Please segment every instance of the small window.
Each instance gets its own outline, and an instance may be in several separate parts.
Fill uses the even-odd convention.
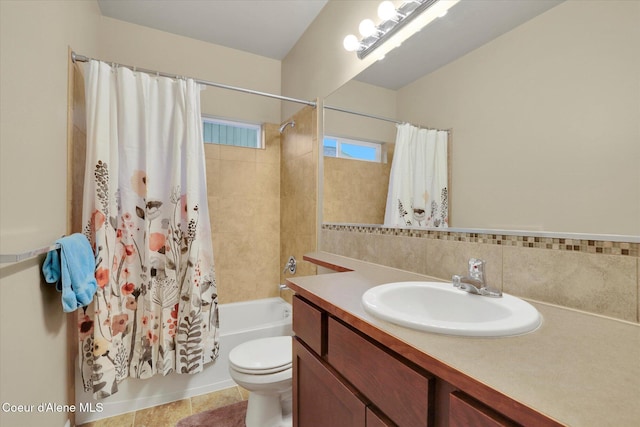
[[[210,143],[235,146],[239,147],[262,148],[261,129],[261,125],[257,124],[239,122],[214,118],[208,117],[203,117],[203,137],[204,143]]]
[[[344,138],[327,136],[323,141],[324,156],[367,161],[376,162],[382,162],[382,145],[374,142],[349,139]]]

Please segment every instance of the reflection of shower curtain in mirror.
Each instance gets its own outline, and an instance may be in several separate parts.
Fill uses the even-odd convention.
[[[390,227],[448,227],[448,173],[447,152],[448,132],[428,129],[423,129],[407,124],[397,126],[397,136],[390,176],[384,225]]]
[[[92,243],[96,258],[96,276],[99,288],[92,303],[79,318],[80,360],[84,388],[98,398],[110,396],[118,390],[118,383],[127,377],[146,378],[158,374],[198,372],[218,355],[217,296],[206,190],[205,164],[200,112],[200,87],[192,79],[172,79],[134,72],[122,67],[113,69],[107,64],[91,60],[86,74],[87,154],[83,214],[84,232]]]

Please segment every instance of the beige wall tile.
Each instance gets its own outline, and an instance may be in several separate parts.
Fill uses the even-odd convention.
[[[236,270],[227,268],[221,269],[216,270],[217,287],[219,298],[219,303],[223,304],[242,301],[247,301],[255,299],[255,295],[257,287],[257,283],[254,274],[246,269]]]
[[[206,166],[207,193],[209,196],[220,197],[222,193],[220,185],[221,185],[221,161],[217,158],[207,157],[205,166]]]
[[[81,131],[86,132],[86,119],[85,96],[84,73],[84,69],[82,65],[76,63],[73,67],[73,86],[72,115],[72,124],[80,129]]]
[[[255,223],[254,219],[256,212],[256,201],[254,197],[243,195],[237,195],[239,196],[220,197],[215,200],[213,204],[213,210],[209,213],[212,217],[212,228],[216,230],[220,233],[237,233],[235,234],[248,233]]]
[[[339,238],[343,233],[337,231],[322,229],[320,233],[320,240],[318,243],[318,250],[336,254],[341,255],[338,251],[340,249],[336,243]]]
[[[452,275],[466,275],[468,272],[468,262],[470,258],[479,258],[486,261],[486,280],[489,285],[502,290],[502,246],[484,244],[432,239],[428,239],[427,248],[427,263],[428,269],[426,274],[446,280],[451,280]]]
[[[241,147],[232,146],[224,145],[219,145],[220,155],[220,159],[223,160],[241,161],[255,163],[256,161],[256,154],[257,150],[255,148]]]
[[[313,144],[314,142],[312,136],[305,134],[296,139],[296,156],[300,156],[313,153]],[[304,127],[300,127],[300,132],[307,132],[310,127],[306,126]]]
[[[428,239],[424,238],[384,235],[373,235],[375,251],[376,263],[400,269],[414,272],[422,274],[427,274],[429,270],[427,264],[427,249]]]
[[[280,194],[280,167],[279,163],[264,163],[256,162],[256,184],[259,188],[258,195],[271,195],[278,198]]]
[[[207,181],[219,302],[226,303],[276,296],[279,278],[280,228],[280,197],[279,136],[273,137],[273,125],[267,125],[267,139],[271,133],[271,138],[265,150],[223,146],[208,150],[207,163]]]
[[[224,303],[276,296],[279,279],[279,231],[267,231],[262,232],[230,233],[221,233],[216,237],[221,249],[216,254],[216,273],[218,281],[218,293],[220,297],[220,303]]]
[[[78,126],[73,126],[72,143],[72,154],[71,152],[73,166],[69,172],[71,175],[71,194],[69,194],[70,199],[70,223],[71,231],[76,232],[81,232],[83,228],[82,220],[83,200],[84,175],[85,171],[86,141],[86,135]]]
[[[344,255],[365,261],[374,262],[380,258],[376,252],[376,236],[368,233],[363,233],[353,232],[349,233],[349,237],[342,240]]]
[[[294,196],[295,185],[296,181],[295,180],[294,173],[295,163],[293,159],[285,158],[283,157],[280,167],[280,188],[281,198],[290,197]]]
[[[260,163],[273,163],[280,164],[280,155],[281,138],[278,129],[278,125],[272,124],[264,124],[264,131],[265,145],[264,149],[258,150],[256,152],[256,161]]]
[[[303,255],[308,252],[316,250],[317,244],[316,230],[317,200],[317,137],[315,133],[316,129],[317,111],[310,107],[305,107],[291,118],[296,122],[295,128],[288,127],[281,136],[281,175],[280,185],[281,205],[280,264],[279,268],[280,272],[288,260],[289,256],[294,255],[298,262],[298,268],[297,275],[310,275],[316,273],[316,267],[303,260]],[[285,275],[280,273],[281,282],[285,280]]]
[[[284,241],[288,241],[288,236],[291,236],[295,234],[297,230],[297,226],[296,222],[297,214],[295,199],[292,197],[282,197],[281,200],[281,212],[280,210],[281,217],[280,221],[281,231],[281,237]]]
[[[325,222],[340,222],[366,224],[380,224],[384,222],[384,213],[389,183],[389,164],[366,162],[344,159],[324,158],[324,205],[323,213]]]
[[[210,159],[220,159],[220,144],[206,143],[204,145],[205,157],[207,160]]]
[[[613,317],[634,322],[640,322],[640,258],[629,255],[614,255],[544,248],[531,248],[519,246],[505,246],[504,242],[517,242],[506,239],[502,244],[443,240],[424,237],[386,235],[377,233],[323,228],[321,232],[320,250],[449,280],[453,274],[467,274],[467,260],[472,257],[484,259],[487,263],[487,278],[489,284],[514,295]]]
[[[225,197],[243,195],[248,196],[257,194],[256,185],[256,162],[229,160],[220,160],[220,169],[219,188],[221,197]]]
[[[310,235],[296,235],[294,239],[294,245],[293,254],[297,261],[297,270],[296,275],[299,276],[315,275],[317,270],[315,265],[303,260],[303,257],[305,253],[311,252],[316,250],[316,237],[315,233]],[[286,265],[283,261],[282,266]]]
[[[295,230],[296,234],[315,234],[316,220],[316,203],[315,194],[308,194],[297,198],[298,203],[292,208],[295,212],[296,224]]]
[[[323,204],[324,222],[339,222],[369,224],[380,224],[384,222],[384,214],[386,203],[389,175],[389,164],[332,158],[324,158],[324,199]]]
[[[515,247],[504,247],[504,291],[520,296],[631,321],[637,321],[638,297],[638,259],[627,256],[609,255]]]
[[[272,297],[277,295],[277,285],[279,284],[281,267],[280,269],[280,232],[276,229],[259,229],[255,233],[251,233],[253,250],[257,254],[250,258],[252,262],[249,269],[255,271],[255,280],[257,284],[257,291],[261,298],[266,297]],[[249,264],[245,267],[249,268]]]
[[[281,210],[280,198],[268,195],[263,197],[259,196],[257,197],[255,207],[255,213],[252,226],[254,230],[271,230],[279,233],[280,227],[280,208]]]

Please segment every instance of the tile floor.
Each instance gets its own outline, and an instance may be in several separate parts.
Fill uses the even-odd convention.
[[[79,427],[174,427],[178,421],[190,415],[232,404],[244,400],[248,400],[248,392],[240,387],[237,386],[230,388],[207,394],[193,397],[153,407],[140,410],[101,420],[80,425]]]

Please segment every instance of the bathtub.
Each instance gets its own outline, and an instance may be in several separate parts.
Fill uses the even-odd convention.
[[[235,386],[228,372],[228,356],[231,349],[244,342],[258,338],[292,334],[292,306],[280,298],[267,298],[263,299],[219,305],[220,339],[220,350],[218,359],[214,362],[206,365],[203,372],[193,375],[173,373],[165,377],[157,376],[144,380],[129,378],[119,384],[119,391],[114,395],[99,401],[94,400],[91,393],[85,393],[81,385],[79,370],[76,374],[76,408],[85,408],[85,410],[76,412],[76,424],[81,424],[157,405],[216,391]]]

